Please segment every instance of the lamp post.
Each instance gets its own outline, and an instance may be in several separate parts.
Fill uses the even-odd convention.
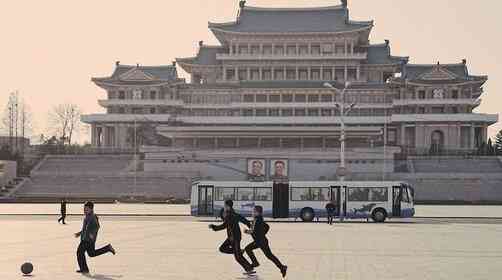
[[[340,94],[341,98],[341,102],[335,102],[336,107],[338,107],[340,114],[341,133],[340,140],[341,147],[340,148],[340,166],[339,171],[340,175],[339,177],[340,181],[344,181],[346,173],[345,158],[345,144],[346,136],[345,125],[345,121],[344,117],[347,116],[350,111],[354,108],[356,104],[352,103],[347,106],[345,102],[345,94],[346,90],[350,87],[350,83],[346,82],[343,90],[338,89],[329,83],[324,83],[324,87],[328,88],[336,93]]]
[[[341,131],[340,142],[341,145],[340,150],[340,167],[337,171],[337,175],[339,175],[339,179],[341,182],[345,181],[345,177],[347,172],[345,165],[345,142],[346,138],[345,123],[345,116],[347,116],[350,111],[354,108],[356,104],[352,103],[347,106],[345,102],[345,94],[346,90],[350,87],[350,83],[348,82],[345,83],[343,90],[339,90],[329,83],[324,83],[324,87],[328,88],[336,93],[340,94],[341,98],[341,102],[335,102],[335,106],[339,108],[340,114]],[[343,205],[340,212],[340,221],[344,221],[344,216]],[[346,197],[342,188],[340,193],[341,197]]]

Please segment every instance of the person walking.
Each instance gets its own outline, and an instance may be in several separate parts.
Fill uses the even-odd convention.
[[[245,270],[244,275],[251,275],[256,273],[253,268],[249,262],[244,258],[243,253],[241,249],[241,239],[242,237],[240,228],[238,223],[242,223],[249,227],[251,226],[251,223],[246,219],[234,211],[233,206],[233,200],[226,200],[224,204],[223,223],[220,225],[209,224],[209,228],[215,231],[220,231],[226,228],[227,234],[227,239],[223,242],[219,248],[219,252],[226,254],[233,254],[235,259],[241,266]]]
[[[333,225],[333,221],[335,214],[336,207],[333,202],[330,202],[326,204],[325,208],[326,208],[328,223],[329,225]]]
[[[77,250],[77,258],[79,269],[75,272],[85,274],[89,273],[89,269],[86,262],[85,251],[91,257],[95,257],[110,252],[115,256],[116,252],[111,243],[99,249],[95,250],[95,244],[97,239],[97,235],[100,227],[99,220],[97,216],[94,212],[94,203],[89,201],[84,204],[84,211],[85,217],[83,223],[82,230],[75,234],[76,239],[80,237],[80,243]]]
[[[58,220],[58,223],[67,224],[65,223],[66,215],[66,200],[64,199],[62,199],[60,205],[60,210],[61,216]]]
[[[286,276],[287,270],[287,266],[283,265],[279,260],[272,252],[269,246],[269,242],[266,236],[269,230],[269,225],[264,222],[263,215],[263,210],[262,206],[255,206],[253,210],[253,216],[254,218],[250,229],[245,230],[245,233],[250,234],[253,238],[254,241],[246,246],[245,250],[247,254],[251,259],[253,268],[255,268],[260,265],[256,257],[253,252],[253,250],[260,248],[266,257],[276,265],[279,269],[281,273],[283,278]]]

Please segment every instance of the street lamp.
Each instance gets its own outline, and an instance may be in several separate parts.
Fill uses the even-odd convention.
[[[340,167],[338,172],[340,181],[344,181],[346,173],[345,160],[345,144],[346,136],[345,125],[345,121],[344,117],[348,115],[348,114],[356,105],[356,103],[352,103],[347,105],[345,102],[345,94],[346,90],[350,87],[350,83],[346,82],[343,90],[338,89],[328,82],[324,83],[324,87],[328,88],[336,93],[341,94],[341,102],[335,102],[335,106],[337,107],[340,112],[341,133],[340,140],[341,145],[340,154],[340,161],[341,159]]]

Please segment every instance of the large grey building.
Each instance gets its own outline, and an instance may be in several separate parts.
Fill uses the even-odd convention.
[[[368,40],[374,21],[355,21],[350,19],[346,0],[337,6],[313,8],[268,8],[247,6],[245,1],[241,1],[236,21],[221,23],[209,23],[209,28],[221,44],[212,47],[201,42],[194,57],[176,59],[177,65],[191,76],[189,84],[178,77],[176,65],[160,66],[123,65],[117,62],[115,71],[110,77],[93,78],[93,82],[107,92],[106,98],[98,101],[108,111],[104,114],[85,115],[82,120],[92,126],[92,145],[100,147],[128,148],[138,144],[131,135],[133,126],[137,128],[149,124],[162,140],[149,144],[181,150],[195,151],[241,149],[248,151],[270,149],[283,155],[289,151],[335,150],[339,147],[340,127],[340,116],[335,104],[341,97],[323,84],[327,82],[341,89],[348,82],[346,101],[357,104],[345,119],[347,126],[348,148],[375,149],[384,143],[404,152],[413,153],[453,151],[472,151],[487,138],[487,127],[498,121],[498,116],[472,112],[479,104],[487,76],[476,76],[469,73],[466,60],[450,64],[410,64],[408,57],[391,55],[391,42],[372,43]]]

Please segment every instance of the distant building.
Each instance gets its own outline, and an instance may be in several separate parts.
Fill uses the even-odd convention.
[[[410,152],[453,150],[470,151],[487,139],[487,128],[498,121],[498,115],[474,113],[474,109],[479,106],[487,76],[476,76],[469,73],[466,60],[451,64],[410,64],[407,57],[392,55],[389,41],[377,44],[370,43],[369,37],[374,21],[354,21],[350,19],[346,0],[339,6],[312,8],[261,8],[248,6],[242,0],[236,21],[223,23],[209,23],[209,27],[221,45],[209,46],[200,41],[197,53],[194,57],[176,59],[178,65],[192,76],[189,84],[178,77],[175,64],[167,66],[130,66],[117,63],[114,73],[109,77],[92,79],[95,84],[107,91],[107,98],[98,102],[108,111],[104,114],[86,115],[81,119],[92,126],[92,145],[99,147],[132,147],[131,128],[146,123],[154,125],[156,132],[167,140],[163,145],[186,150],[251,149],[334,149],[339,147],[340,119],[334,101],[340,101],[340,96],[322,85],[327,82],[341,89],[346,82],[351,82],[346,99],[357,104],[346,119],[348,134],[348,148],[370,148],[383,143],[383,135],[387,135],[386,144]]]

